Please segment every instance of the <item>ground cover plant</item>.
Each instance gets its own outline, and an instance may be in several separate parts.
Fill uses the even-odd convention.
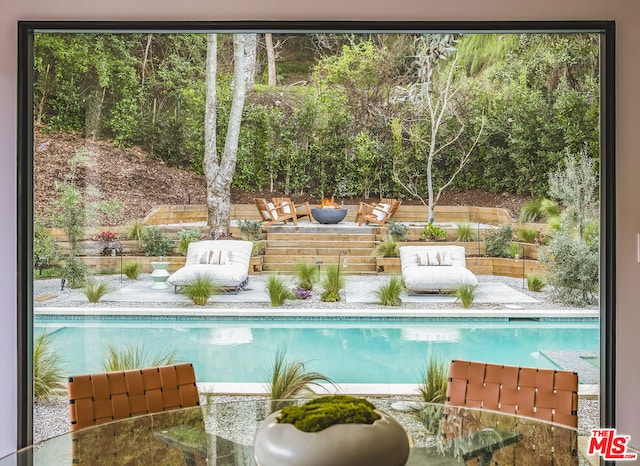
[[[149,226],[143,231],[141,239],[141,247],[145,256],[152,256],[161,257],[170,255],[173,251],[174,243],[171,239],[166,236],[162,228],[155,226]]]

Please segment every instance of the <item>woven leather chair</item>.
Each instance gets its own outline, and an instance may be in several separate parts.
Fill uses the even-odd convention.
[[[82,428],[140,415],[199,405],[199,395],[193,366],[189,363],[178,364],[149,368],[69,377],[68,387],[71,427],[71,432]]]
[[[500,365],[457,360],[453,360],[450,365],[448,385],[445,404],[473,407],[506,412],[518,415],[536,418],[566,425],[570,427],[577,427],[578,391],[578,376],[576,372]]]
[[[479,420],[469,419],[462,422],[456,410],[461,406],[518,415],[524,417],[511,419],[508,424],[501,421],[501,428],[494,429],[501,437],[510,435],[510,442],[488,443],[472,456],[463,451],[461,455],[466,461],[477,456],[479,465],[500,464],[527,464],[546,465],[559,464],[578,465],[576,430],[555,428],[553,424],[531,428],[531,421],[525,418],[533,418],[576,428],[578,423],[577,413],[578,405],[578,376],[576,372],[548,369],[540,369],[457,360],[453,360],[450,365],[447,391],[441,430],[445,445],[461,444],[458,438],[473,439],[474,435],[466,432],[465,423],[471,425]],[[563,459],[556,463],[555,457]]]

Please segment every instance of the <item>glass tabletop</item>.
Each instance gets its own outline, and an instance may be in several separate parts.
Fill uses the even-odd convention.
[[[33,464],[49,466],[79,464],[104,465],[138,464],[244,466],[256,465],[253,453],[253,441],[257,429],[277,405],[267,399],[252,399],[245,401],[216,402],[203,406],[141,416],[88,428],[53,438],[17,452],[0,460],[0,466]],[[379,408],[399,421],[407,432],[410,448],[407,465],[443,465],[464,464],[465,459],[478,458],[480,463],[556,465],[578,465],[578,430],[557,424],[493,411],[417,402],[413,399],[396,401]]]

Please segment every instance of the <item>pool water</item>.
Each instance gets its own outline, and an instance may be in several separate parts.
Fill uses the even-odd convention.
[[[36,317],[35,332],[46,331],[52,334],[54,347],[62,357],[69,375],[101,371],[108,343],[117,347],[129,344],[143,347],[146,353],[174,351],[180,361],[188,361],[194,364],[198,380],[204,382],[266,383],[278,348],[285,347],[289,359],[307,360],[306,369],[319,372],[331,378],[337,383],[366,383],[387,384],[420,383],[430,357],[435,357],[447,362],[452,359],[461,359],[544,368],[554,368],[553,363],[540,354],[541,350],[581,350],[597,351],[599,347],[599,325],[597,320],[536,322],[532,321],[437,321],[408,319],[324,320],[311,319],[267,320],[145,318],[136,320],[59,318],[49,317]]]

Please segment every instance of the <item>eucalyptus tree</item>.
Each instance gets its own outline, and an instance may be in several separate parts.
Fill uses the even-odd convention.
[[[420,35],[416,40],[415,57],[416,79],[404,90],[406,102],[414,109],[401,121],[396,120],[395,138],[402,137],[403,132],[409,133],[414,143],[421,147],[421,152],[417,156],[417,163],[403,163],[398,159],[393,172],[394,180],[413,196],[421,200],[428,210],[428,219],[430,223],[434,221],[434,208],[445,189],[449,187],[468,162],[481,136],[484,125],[484,117],[475,138],[465,147],[460,144],[467,125],[463,115],[464,100],[462,94],[462,85],[455,79],[458,59],[458,54],[454,46],[454,39],[451,34]],[[453,170],[445,177],[435,178],[436,163],[454,148],[457,155]],[[426,200],[420,171],[423,165],[426,169]]]
[[[218,155],[216,134],[217,112],[216,106],[217,100],[216,86],[217,62],[217,34],[207,34],[206,75],[205,79],[206,91],[205,116],[204,124],[205,130],[204,159],[203,166],[207,188],[206,202],[208,215],[208,225],[216,236],[225,236],[229,234],[230,228],[230,191],[236,164],[238,143],[246,90],[245,47],[245,36],[241,34],[233,34],[234,60],[234,71],[233,94],[223,152]]]

